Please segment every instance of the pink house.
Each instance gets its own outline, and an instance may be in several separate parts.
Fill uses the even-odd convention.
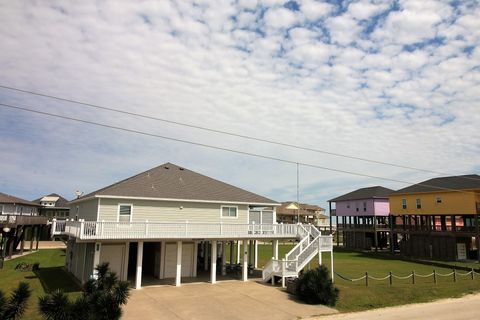
[[[359,249],[365,249],[369,250],[373,247],[376,251],[387,247],[390,230],[388,220],[390,211],[388,196],[393,190],[380,186],[359,189],[329,200],[329,205],[331,216],[336,216],[337,228],[337,246],[341,241],[345,247]],[[336,208],[331,208],[333,203]],[[339,240],[342,235],[342,241]]]

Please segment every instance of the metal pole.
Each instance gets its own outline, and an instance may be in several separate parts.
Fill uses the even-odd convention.
[[[297,180],[297,213],[297,223],[299,223],[300,222],[299,215],[300,217],[299,210],[300,212],[299,195],[299,163],[296,163],[296,170],[297,176],[296,174]]]

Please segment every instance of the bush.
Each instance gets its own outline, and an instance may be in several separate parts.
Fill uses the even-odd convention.
[[[322,304],[332,306],[334,306],[338,300],[339,290],[335,288],[330,278],[328,268],[321,266],[317,268],[306,272],[298,278],[296,285],[296,293],[299,299],[309,304]]]
[[[126,304],[130,293],[129,283],[126,281],[120,281],[114,272],[109,271],[108,263],[104,263],[96,266],[97,277],[89,280],[84,284],[82,296],[71,302],[67,295],[61,291],[57,291],[39,298],[39,309],[44,319],[51,320],[115,320],[120,319],[122,312],[122,306]]]

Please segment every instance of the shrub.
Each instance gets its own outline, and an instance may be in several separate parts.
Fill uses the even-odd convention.
[[[334,306],[338,300],[339,290],[335,288],[330,278],[328,269],[324,266],[321,266],[315,269],[307,271],[302,275],[299,278],[296,284],[296,293],[299,299],[309,304],[322,304],[332,306]]]
[[[82,296],[71,302],[67,295],[59,290],[55,292],[39,298],[39,309],[44,319],[53,320],[112,320],[119,319],[122,314],[122,306],[126,304],[130,293],[129,283],[125,281],[120,281],[114,272],[109,271],[108,263],[104,263],[96,266],[97,277],[89,280],[84,284]]]

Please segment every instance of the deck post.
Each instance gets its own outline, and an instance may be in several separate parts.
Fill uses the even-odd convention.
[[[243,256],[243,260],[242,275],[243,273],[242,279],[243,281],[247,281],[248,279],[248,240],[244,239],[243,242],[243,251],[244,249]]]
[[[25,236],[25,232],[26,230],[25,226],[22,226],[21,244],[20,250],[20,254],[23,255],[24,251]]]
[[[136,289],[140,289],[141,288],[142,276],[142,272],[143,252],[143,242],[139,241],[138,243],[137,254],[136,273],[135,287]]]
[[[206,241],[205,240],[203,244],[204,258],[204,271],[208,271],[208,242]]]
[[[221,275],[224,276],[226,275],[226,249],[227,243],[228,242],[224,241],[222,243],[222,251],[221,268]]]
[[[278,240],[276,239],[272,241],[272,248],[273,252],[272,253],[274,258],[277,259],[278,259]]]
[[[285,258],[282,258],[281,263],[281,272],[282,276],[281,274],[282,280],[282,288],[285,288],[285,275],[286,263]]]
[[[217,242],[216,240],[212,240],[211,243],[211,268],[210,273],[211,283],[214,284],[216,283],[217,255]]]
[[[318,256],[319,266],[323,265],[322,264],[322,258],[321,241],[321,237],[319,237],[318,240]],[[333,247],[333,243],[332,241],[332,245]]]
[[[333,245],[331,246],[330,255],[331,269],[331,273],[332,283],[334,283],[334,278],[335,280],[334,273],[334,262],[333,249]],[[333,238],[332,240],[332,245],[333,243]]]
[[[197,264],[198,258],[197,260],[198,254],[198,247],[199,243],[198,241],[194,241],[194,254],[193,271],[193,277],[197,277]]]
[[[236,262],[237,264],[240,263],[240,251],[241,253],[240,242],[242,240],[237,240],[237,257]]]
[[[258,240],[254,240],[254,268],[258,268]]]
[[[176,273],[175,284],[177,287],[181,285],[181,274],[182,268],[181,264],[182,260],[182,241],[177,241],[177,251],[176,262]]]
[[[32,252],[33,248],[34,236],[35,226],[32,225],[30,228],[30,250],[28,251]]]
[[[234,241],[230,241],[230,265],[231,267],[234,263],[233,255],[234,253]]]
[[[96,242],[94,245],[94,251],[93,268],[92,273],[95,277],[97,275],[97,271],[95,270],[96,266],[100,263],[101,243],[100,242]],[[122,275],[118,275],[119,277]]]
[[[36,243],[35,250],[38,251],[40,236],[43,230],[43,226],[41,226],[40,225],[39,230],[36,234]]]

